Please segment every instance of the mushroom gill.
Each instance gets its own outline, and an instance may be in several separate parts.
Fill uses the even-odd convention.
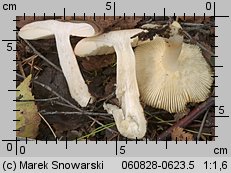
[[[156,108],[167,110],[169,113],[181,112],[186,109],[186,104],[190,102],[200,102],[205,100],[209,96],[210,90],[213,80],[211,76],[213,73],[209,65],[204,58],[198,46],[190,44],[183,43],[183,37],[178,31],[182,28],[176,21],[170,26],[171,32],[169,39],[156,36],[154,40],[139,46],[135,49],[136,63],[136,70],[137,78],[141,99],[147,104]]]

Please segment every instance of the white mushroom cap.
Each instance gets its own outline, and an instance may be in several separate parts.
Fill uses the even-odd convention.
[[[138,44],[138,38],[130,38],[139,33],[145,31],[141,29],[133,29],[127,30],[113,31],[97,36],[89,38],[85,38],[78,42],[75,48],[75,54],[79,56],[101,55],[113,53],[115,50],[117,57],[117,76],[116,95],[121,105],[121,109],[115,106],[108,104],[103,107],[109,112],[113,114],[117,127],[120,133],[124,136],[130,138],[141,138],[145,135],[146,131],[146,121],[144,115],[143,109],[140,103],[139,98],[139,93],[136,76],[135,63],[135,56],[132,48],[132,44]]]
[[[117,37],[113,40],[119,39],[123,42],[123,38],[124,34],[127,38],[128,34],[130,38],[131,37],[141,32],[145,32],[145,30],[139,29],[131,29],[129,30],[125,30],[113,31],[106,33],[102,34],[99,36],[87,38],[85,38],[79,41],[74,50],[75,54],[80,57],[92,56],[99,55],[105,55],[114,53],[115,51],[112,37]],[[129,40],[129,41],[133,48],[139,45],[145,43],[138,40],[138,37],[136,37]]]
[[[170,27],[174,28],[172,36],[168,39],[157,37],[152,41],[139,46],[135,49],[137,77],[141,98],[145,103],[154,107],[167,110],[171,113],[184,111],[188,102],[199,102],[203,101],[208,97],[213,80],[211,76],[212,74],[212,70],[204,58],[198,46],[183,43],[183,37],[177,32],[181,25],[177,26],[176,22]]]
[[[90,94],[87,86],[83,78],[81,73],[69,39],[70,35],[83,37],[87,37],[94,36],[100,33],[100,29],[96,25],[83,22],[73,22],[75,23],[67,22],[62,22],[54,20],[46,20],[44,21],[39,21],[28,24],[21,28],[20,33],[19,31],[19,36],[25,39],[35,40],[38,39],[46,38],[53,35],[55,36],[57,49],[59,57],[60,64],[68,85],[71,96],[83,107],[87,106],[88,102],[93,100],[93,98]]]
[[[26,25],[21,28],[19,34],[20,37],[29,40],[35,40],[39,39],[48,38],[51,36],[55,35],[55,33],[62,32],[67,32],[69,35],[83,37],[89,37],[97,35],[101,32],[99,27],[97,26],[93,23],[82,21],[63,22],[56,20],[46,20],[42,21],[37,21]],[[62,31],[60,30],[64,29],[67,31]]]

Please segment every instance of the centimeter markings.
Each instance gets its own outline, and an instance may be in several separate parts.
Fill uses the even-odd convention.
[[[17,139],[11,140],[3,140],[1,141],[7,142],[7,151],[12,151],[13,149],[13,144],[11,143],[15,142],[15,153],[16,155],[21,154],[25,154],[25,146],[21,145],[22,146],[18,146],[18,142],[21,141],[25,141],[26,144],[28,144],[28,138],[23,139],[18,137],[15,138]],[[116,137],[115,145],[116,149],[115,153],[116,155],[121,154],[125,154],[125,145],[118,146],[118,140]],[[16,39],[10,39],[8,40],[1,40],[4,42],[10,42],[10,43],[7,44],[7,51],[20,51],[20,50],[12,48],[12,44],[11,42],[18,42],[20,40]],[[116,4],[114,1],[112,6],[111,2],[107,2],[106,5],[106,10],[113,10],[114,21],[116,18]],[[217,16],[215,12],[216,7],[214,1],[213,6],[213,16],[210,16],[214,18],[218,18],[228,17],[230,16]],[[212,5],[211,2],[207,2],[206,5],[206,10],[211,10]],[[18,102],[37,101],[35,100],[25,100],[15,99],[17,100],[12,100]],[[221,112],[218,113],[223,114],[224,112],[224,106],[220,106],[219,109]],[[63,15],[63,19],[66,20],[66,10],[64,7]],[[65,143],[65,148],[68,149],[68,141],[66,136]],[[168,141],[166,137],[165,144],[165,149],[168,149]],[[222,68],[224,66],[218,65],[214,65],[213,68],[217,68],[221,67]],[[164,15],[164,20],[166,17],[166,11],[165,7],[163,11]],[[97,14],[93,13],[93,18],[95,22],[96,20],[96,15]],[[212,116],[215,117],[230,117],[228,116],[221,115],[219,116]],[[35,141],[36,144],[38,144],[38,140],[36,139],[34,140],[29,140],[32,142]],[[46,15],[47,14],[43,13],[43,19],[46,20]],[[83,20],[87,19],[86,18],[86,16],[84,12],[83,14]],[[146,136],[145,140],[145,144],[149,144]],[[23,17],[24,21],[26,19],[26,15],[24,12]],[[211,47],[217,48],[219,46],[215,45],[211,45]],[[103,12],[104,20],[106,20],[106,14],[104,13]],[[124,12],[123,15],[124,20],[126,19],[126,15]],[[153,19],[155,21],[156,14],[154,12]],[[17,32],[20,30],[17,28],[12,31]],[[155,144],[158,144],[158,140],[156,136]],[[59,143],[58,142],[58,138],[55,139],[55,144]],[[133,18],[135,21],[136,15],[134,12]],[[216,35],[210,35],[210,37],[219,37]],[[36,20],[36,15],[34,12],[33,17],[34,15],[34,20]],[[13,90],[7,90],[10,91],[21,91],[19,90],[11,89]],[[219,56],[213,55],[211,57],[217,58]],[[139,143],[136,137],[135,143],[137,144]],[[54,12],[53,18],[56,19],[56,15]],[[173,18],[176,19],[176,15],[174,12]],[[193,17],[194,15],[194,20],[196,19],[196,15],[194,12]],[[213,75],[212,78],[216,78],[219,76]],[[127,137],[125,142],[126,146],[128,142]],[[14,20],[12,20],[16,22],[21,20],[15,19]],[[146,16],[144,12],[143,17],[144,20]],[[74,16],[74,21],[76,16],[74,12],[73,18]],[[21,111],[19,110],[12,110],[15,112]],[[105,144],[109,143],[108,142],[106,137],[106,139]],[[214,128],[219,127],[217,126],[210,126]],[[205,20],[206,13],[203,14]],[[47,137],[45,143],[48,144]],[[17,82],[21,80],[14,80],[13,81]],[[16,59],[12,61],[21,61]],[[215,85],[211,87],[217,87],[219,86]],[[213,26],[210,27],[219,27],[215,25]],[[86,137],[86,145],[88,141]],[[176,145],[178,142],[176,137],[176,139]],[[195,143],[196,145],[197,143],[197,137]],[[213,107],[218,108],[218,105]],[[184,21],[185,19],[185,12],[184,14]],[[19,70],[12,70],[17,72]],[[207,136],[206,138],[206,145],[207,143]],[[76,137],[76,144],[78,143]],[[97,137],[95,143],[97,144]],[[185,143],[187,144],[187,137]],[[19,120],[12,120],[15,121],[21,121]],[[214,138],[219,136],[211,136],[214,137]],[[15,131],[20,131],[18,130],[12,130]],[[219,97],[217,96],[212,96],[215,97]],[[131,142],[133,141],[128,141]]]
[[[16,139],[4,140],[1,141],[6,142],[7,142],[7,151],[13,151],[13,141],[15,144],[15,155],[21,154],[25,154],[25,145],[19,145],[18,143],[19,141],[24,142],[25,142],[26,146],[29,142],[35,142],[36,145],[40,143],[38,142],[45,142],[43,141],[38,141],[36,138],[35,140],[26,138],[24,139],[25,138],[16,137]],[[118,145],[118,140],[116,137],[115,144],[115,155],[121,154],[125,154],[125,147],[128,143],[128,140],[127,137],[125,141],[119,141],[121,142],[125,142],[125,144],[123,145]],[[152,143],[157,145],[159,143],[156,137],[156,139],[155,142],[151,141],[148,141],[146,136],[145,141],[139,141],[136,137],[136,140],[134,141],[129,141],[129,143],[131,142],[135,142],[135,144],[144,143],[147,145],[147,144]],[[65,149],[68,149],[68,142],[72,142],[73,141],[68,141],[66,137],[64,142],[65,146]],[[164,147],[167,151],[168,147],[168,142],[167,137],[164,143]],[[56,136],[55,140],[55,144],[58,144],[59,139]],[[179,141],[181,142],[185,142],[185,144],[188,144],[187,136],[185,141]],[[85,140],[85,144],[88,144],[88,141],[86,136]],[[178,144],[178,139],[176,136],[175,143],[176,144]],[[97,138],[96,137],[95,143],[97,146],[98,142]],[[54,141],[49,141],[49,144],[54,144]],[[48,140],[46,137],[45,144],[48,144]],[[106,137],[105,144],[108,144],[108,141]],[[198,144],[198,141],[196,137],[195,144]],[[206,137],[205,145],[206,144],[208,144],[208,141]],[[78,145],[78,141],[76,137],[76,143],[74,144]],[[219,137],[217,136],[210,136],[213,137]],[[212,126],[215,127],[219,127],[217,126]],[[15,129],[14,131],[16,131]],[[83,142],[82,140],[81,142]],[[20,144],[22,144],[21,142]]]

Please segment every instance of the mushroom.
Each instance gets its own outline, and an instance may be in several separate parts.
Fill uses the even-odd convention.
[[[131,29],[129,30],[125,30],[113,31],[97,36],[89,38],[85,38],[78,42],[74,50],[76,55],[81,57],[99,55],[108,54],[116,52],[117,58],[117,72],[116,97],[118,98],[121,109],[114,105],[108,104],[104,104],[104,107],[107,112],[113,114],[118,131],[124,136],[130,138],[141,138],[145,135],[146,131],[146,121],[144,115],[143,109],[140,103],[139,98],[139,93],[136,76],[135,63],[135,56],[132,47],[138,44],[138,37],[132,38],[131,37],[139,33],[145,31],[141,29]]]
[[[170,113],[183,112],[186,108],[186,104],[190,102],[200,102],[206,100],[209,95],[211,86],[213,81],[212,76],[212,70],[204,58],[198,46],[190,44],[183,43],[183,37],[180,24],[174,21],[170,26],[170,38],[163,38],[158,36],[157,35],[153,41],[140,45],[135,49],[136,63],[136,71],[139,89],[142,101],[151,106],[169,111]]]
[[[80,22],[63,22],[55,20],[46,20],[44,21],[37,21],[26,25],[21,28],[19,32],[19,36],[24,39],[33,40],[47,38],[53,35],[55,36],[56,43],[59,59],[60,64],[68,85],[71,96],[83,107],[87,106],[89,101],[93,101],[93,97],[89,94],[88,88],[83,78],[81,73],[69,39],[70,35],[75,36],[84,37],[88,37],[97,35],[101,33],[99,27],[92,23]]]

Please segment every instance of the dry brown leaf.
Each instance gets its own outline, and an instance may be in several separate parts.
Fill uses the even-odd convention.
[[[112,64],[115,63],[116,60],[115,55],[104,55],[100,56],[95,56],[84,58],[82,58],[82,64],[85,70],[86,69],[88,71],[92,71],[99,70]]]
[[[106,85],[105,88],[105,96],[106,96],[112,93],[115,89],[116,77],[112,77]]]
[[[177,141],[186,141],[187,138],[187,141],[192,141],[193,139],[193,135],[191,133],[187,132],[184,131],[183,128],[177,127],[178,128],[174,128],[171,134],[171,136],[172,140],[176,140],[177,138]]]

